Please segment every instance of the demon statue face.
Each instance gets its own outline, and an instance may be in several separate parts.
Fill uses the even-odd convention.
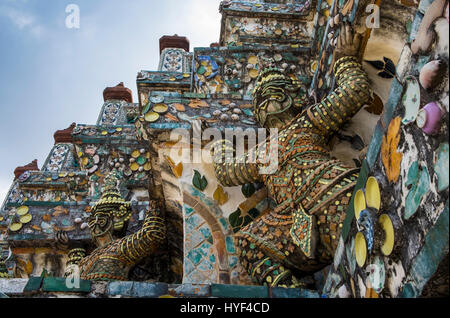
[[[106,178],[101,199],[92,207],[91,215],[88,222],[92,238],[98,246],[103,246],[113,241],[114,237],[122,237],[125,233],[127,224],[131,216],[131,203],[125,201],[121,196],[117,188],[117,184],[118,182],[116,172],[112,171]]]
[[[276,68],[272,67],[268,67],[261,72],[258,78],[253,94],[253,104],[256,118],[263,127],[268,128],[281,128],[289,122],[308,105],[307,88],[299,82],[289,77]]]

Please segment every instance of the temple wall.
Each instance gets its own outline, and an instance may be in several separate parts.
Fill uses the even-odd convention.
[[[348,211],[333,264],[315,275],[316,292],[293,289],[284,293],[297,297],[394,297],[419,297],[424,290],[432,294],[432,286],[442,286],[448,250],[448,0],[397,1],[351,0],[301,0],[265,2],[249,0],[223,2],[221,6],[223,17],[220,43],[188,53],[186,46],[162,49],[158,71],[140,71],[137,78],[139,104],[133,104],[121,83],[111,90],[122,92],[103,104],[96,125],[74,125],[66,136],[70,141],[56,142],[40,171],[27,171],[15,180],[0,211],[0,261],[6,259],[7,275],[19,279],[4,294],[21,296],[35,293],[52,297],[116,297],[202,296],[223,297],[235,291],[266,297],[279,293],[276,288],[255,286],[239,263],[234,233],[275,206],[261,183],[249,184],[237,187],[223,187],[218,183],[205,140],[197,150],[194,135],[197,129],[215,128],[222,139],[226,130],[255,132],[259,127],[253,112],[252,94],[260,71],[271,64],[304,86],[310,103],[318,102],[335,87],[332,68],[338,30],[344,21],[350,21],[364,37],[360,53],[374,93],[373,103],[365,106],[330,142],[331,155],[351,166],[360,167],[361,171]],[[106,175],[115,168],[122,177],[118,186],[123,199],[132,202],[132,213],[126,233],[131,235],[141,228],[150,200],[164,201],[167,240],[161,251],[138,264],[130,273],[130,282],[96,283],[84,282],[79,295],[66,288],[63,278],[69,248],[84,246],[89,253],[94,249],[87,222],[93,205],[101,196]],[[375,12],[365,9],[374,3],[380,5],[379,25],[373,28],[367,25],[367,19]],[[189,135],[182,143],[172,140],[171,133],[178,129]],[[442,64],[428,63],[439,59]],[[191,160],[200,154],[200,161]],[[166,283],[148,284],[141,281]],[[185,283],[170,287],[170,283]]]
[[[330,297],[359,297],[363,298],[394,297],[419,297],[427,284],[434,284],[434,275],[442,261],[448,259],[448,61],[448,16],[443,18],[448,1],[421,1],[417,8],[413,7],[414,17],[403,37],[407,40],[402,47],[389,94],[362,167],[356,190],[348,211],[343,233],[324,290]],[[375,42],[381,44],[379,38],[390,34],[381,32],[374,32]],[[440,283],[437,289],[445,288],[445,282],[439,273],[436,277]],[[434,60],[441,60],[440,68],[428,63]],[[398,16],[394,11],[388,11],[385,16]],[[431,27],[428,36],[420,30]],[[400,48],[398,44],[393,50],[397,56]],[[367,55],[371,46],[369,41],[366,51]],[[391,3],[388,9],[398,6]],[[387,46],[392,42],[386,41]],[[378,82],[374,80],[376,88]]]

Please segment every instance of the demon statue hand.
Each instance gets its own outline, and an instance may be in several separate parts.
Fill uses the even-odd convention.
[[[117,188],[117,179],[114,171],[106,178],[101,199],[93,206],[88,223],[92,238],[97,247],[89,256],[85,256],[85,251],[81,249],[73,249],[69,254],[68,268],[78,264],[80,273],[82,279],[91,280],[128,280],[129,271],[142,260],[158,251],[165,239],[166,229],[161,208],[156,202],[151,202],[141,230],[131,235],[123,237],[128,222],[131,216],[131,204],[123,200]],[[65,274],[71,275],[70,269]],[[114,237],[122,237],[117,239]]]
[[[266,128],[279,127],[281,121],[284,127],[279,131],[277,148],[279,165],[275,173],[262,175],[261,168],[267,168],[267,164],[260,160],[261,151],[267,156],[269,147],[264,150],[258,147],[249,150],[245,155],[232,160],[224,160],[233,147],[230,141],[221,141],[214,144],[212,150],[216,175],[220,183],[227,187],[257,182],[264,182],[270,196],[277,204],[276,208],[258,218],[239,231],[235,237],[241,263],[256,283],[265,285],[294,287],[299,285],[298,277],[317,271],[332,262],[348,207],[359,171],[330,158],[328,144],[330,137],[358,112],[362,106],[370,102],[371,94],[368,78],[356,56],[359,50],[360,35],[353,36],[353,31],[349,25],[345,25],[341,30],[336,51],[338,58],[334,66],[337,88],[319,103],[304,108],[295,115],[292,114],[294,99],[291,92],[279,84],[284,81],[288,83],[292,81],[274,68],[262,70],[253,94],[255,114],[261,125]]]
[[[11,278],[8,271],[7,265],[8,261],[12,259],[12,252],[10,247],[9,246],[7,241],[0,241],[0,278]]]

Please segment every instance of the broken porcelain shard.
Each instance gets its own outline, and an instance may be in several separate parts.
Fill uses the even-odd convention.
[[[445,73],[446,69],[445,65],[442,61],[438,60],[434,60],[426,64],[421,70],[419,79],[421,86],[427,90],[431,90],[435,88],[442,80],[442,78]]]
[[[439,132],[441,125],[441,120],[444,114],[444,113],[436,102],[431,102],[425,106],[421,109],[417,118],[416,122],[419,128],[421,128],[423,132],[429,135],[435,135]]]
[[[405,79],[406,88],[406,92],[403,96],[402,102],[405,109],[405,114],[402,121],[403,124],[408,124],[416,120],[417,116],[420,106],[420,89],[419,84],[416,78],[412,76],[407,76]]]

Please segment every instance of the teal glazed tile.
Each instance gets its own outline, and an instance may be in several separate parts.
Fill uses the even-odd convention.
[[[445,255],[445,252],[448,251],[449,245],[449,211],[448,202],[447,202],[443,212],[442,212],[434,226],[427,234],[425,238],[425,246],[428,246],[431,253],[430,255],[437,264],[439,264]]]
[[[420,172],[418,162],[414,162],[411,166],[409,170],[406,185],[411,187],[407,196],[405,204],[405,209],[404,218],[407,220],[415,214],[419,207],[421,203],[423,198],[428,192],[430,188],[430,179],[428,170],[425,166]]]
[[[376,126],[370,143],[366,157],[367,162],[370,168],[372,168],[373,167],[375,163],[381,148],[382,139],[384,134],[380,122],[378,122]]]
[[[269,294],[268,291],[268,287],[264,286],[247,286],[231,285],[211,284],[211,297],[228,298],[268,298]]]
[[[227,236],[226,239],[226,248],[228,252],[228,253],[232,254],[236,253],[236,250],[234,245],[234,241],[233,237],[229,236]]]
[[[168,288],[168,294],[179,297],[209,297],[211,292],[210,285],[203,284],[199,285],[195,284],[183,284],[181,285],[169,285]]]
[[[228,260],[229,266],[232,270],[238,263],[238,258],[235,256],[229,256]]]
[[[414,261],[410,271],[410,274],[413,278],[415,282],[415,286],[417,289],[421,289],[425,286],[426,282],[430,279],[436,270],[438,265],[433,259],[431,249],[425,244],[419,254]]]
[[[215,264],[216,260],[216,258],[214,254],[211,254],[209,257],[209,261],[213,264]]]
[[[402,298],[416,298],[417,296],[417,294],[413,286],[409,283],[408,283],[404,285],[402,291]]]
[[[227,231],[229,230],[229,225],[228,220],[222,217],[222,218],[219,219],[219,221],[224,229]]]
[[[185,218],[184,227],[186,233],[191,233],[195,232],[195,225],[194,227],[190,221],[189,223],[187,218],[186,220]]]
[[[185,210],[185,215],[187,216],[191,215],[194,211],[195,210],[191,207],[185,204],[184,206]]]
[[[132,297],[141,298],[156,298],[160,296],[168,294],[168,285],[163,283],[155,283],[153,284],[141,282],[134,282],[133,284],[132,293]]]
[[[201,233],[205,240],[206,239],[207,239],[212,235],[208,225],[206,224],[202,225],[199,229],[200,234]]]
[[[133,282],[110,282],[108,285],[107,290],[107,294],[113,296],[123,296],[130,297],[132,296]]]
[[[210,243],[206,242],[205,242],[199,247],[199,251],[203,254],[201,255],[206,256],[210,254],[212,245]]]
[[[66,278],[62,278],[50,277],[44,279],[42,287],[42,290],[46,292],[78,292],[89,293],[91,290],[91,282],[89,281],[84,280],[80,280],[80,283],[79,288],[73,287],[68,287],[66,282]]]
[[[435,226],[427,235],[425,245],[429,248],[430,256],[433,260],[439,264],[443,256],[442,251],[448,250],[449,243],[448,236],[448,232],[442,231]]]
[[[194,228],[196,228],[204,222],[204,221],[201,217],[196,214],[193,214],[192,216],[187,219],[187,223],[191,225]]]
[[[44,278],[40,277],[30,277],[27,284],[24,289],[24,292],[32,292],[39,291],[43,282]]]
[[[437,227],[441,230],[448,233],[449,231],[449,200],[447,199],[444,210],[440,216],[436,224]]]
[[[203,257],[202,253],[200,253],[197,249],[193,249],[188,252],[187,257],[195,266],[199,264]]]
[[[271,293],[271,297],[274,298],[301,298],[301,293],[300,289],[296,288],[288,288],[274,287],[270,289]]]
[[[276,288],[271,288],[271,297],[274,298],[320,298],[320,296],[318,292],[310,290],[305,289],[293,288],[286,288],[274,287]]]
[[[413,296],[421,294],[422,290],[428,281],[434,274],[441,261],[447,254],[449,243],[448,228],[449,230],[449,202],[447,201],[444,210],[439,217],[433,228],[427,233],[425,240],[425,244],[423,248],[415,259],[413,264],[412,264],[410,273],[415,282],[414,290],[412,286],[404,288],[405,293],[409,295],[414,292]]]
[[[403,95],[403,86],[394,78],[392,82],[391,88],[388,100],[385,106],[384,111],[384,122],[387,128],[391,120],[395,110],[399,102]]]
[[[311,290],[304,289],[300,289],[300,298],[320,298],[320,296],[318,292]]]

